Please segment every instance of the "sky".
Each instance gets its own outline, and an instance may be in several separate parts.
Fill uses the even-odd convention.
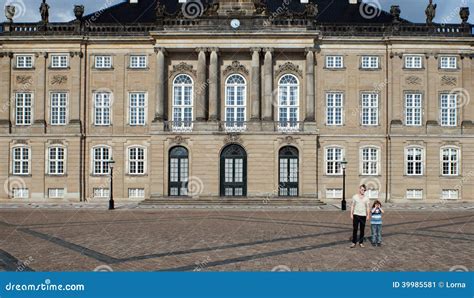
[[[101,9],[124,1],[125,0],[46,0],[50,7],[50,22],[62,22],[69,21],[74,19],[73,8],[74,4],[83,4],[86,9],[86,14],[94,12]],[[398,4],[401,9],[401,17],[413,22],[425,22],[425,9],[429,1],[427,0],[362,0],[365,2],[372,2],[376,6],[389,11],[391,5]],[[470,7],[471,15],[469,19],[470,23],[474,23],[474,0],[433,0],[438,5],[437,14],[434,21],[440,23],[460,23],[459,11],[459,7],[464,6]],[[0,0],[3,6],[8,5],[15,5],[17,8],[17,15],[14,20],[17,22],[35,22],[40,20],[39,6],[42,0]],[[1,21],[5,21],[5,17],[3,13],[1,15]],[[347,0],[334,0],[337,1],[349,1]]]

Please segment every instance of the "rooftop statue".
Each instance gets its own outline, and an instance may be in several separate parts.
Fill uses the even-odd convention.
[[[433,0],[429,0],[429,4],[427,7],[425,11],[426,17],[426,22],[429,26],[430,25],[433,23],[433,19],[435,18],[436,12],[437,4],[432,4]]]
[[[50,6],[46,3],[46,0],[43,0],[42,4],[40,6],[40,11],[43,24],[44,23],[48,23],[49,21],[49,10]]]

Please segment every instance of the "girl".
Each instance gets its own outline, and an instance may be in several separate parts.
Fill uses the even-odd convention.
[[[371,214],[371,223],[372,245],[374,246],[381,246],[382,238],[382,215],[384,212],[381,205],[380,201],[376,200],[373,205],[372,207]]]

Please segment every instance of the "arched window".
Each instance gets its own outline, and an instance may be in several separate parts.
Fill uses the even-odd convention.
[[[192,78],[188,75],[184,74],[180,74],[174,79],[173,84],[173,109],[172,116],[173,126],[173,130],[192,130],[193,112],[193,82]]]
[[[377,175],[379,174],[379,170],[380,152],[379,148],[371,146],[368,146],[360,148],[360,161],[361,159],[360,167],[360,171],[361,175]]]
[[[228,77],[226,81],[225,87],[226,91],[225,106],[225,126],[226,130],[231,131],[241,131],[245,130],[246,112],[246,103],[247,99],[246,92],[246,82],[243,76],[237,74],[233,74]]]
[[[298,151],[295,147],[287,146],[280,149],[279,154],[279,196],[290,196],[294,197],[298,196],[299,165],[298,167],[299,157]]]
[[[98,146],[93,148],[92,152],[93,160],[92,158],[93,166],[93,174],[96,175],[105,175],[109,174],[109,163],[111,160],[111,151],[110,147],[106,146]]]
[[[188,168],[189,164],[188,150],[184,147],[180,146],[172,147],[169,154],[169,196],[184,196],[188,195],[188,180],[189,172]]]
[[[327,147],[325,150],[326,172],[327,175],[342,175],[342,166],[341,162],[343,161],[344,156],[344,152],[343,148],[335,146],[333,147]]]
[[[419,176],[423,175],[424,171],[424,148],[420,147],[410,147],[406,148],[406,174],[408,175],[415,176]]]
[[[220,161],[220,192],[221,196],[246,196],[247,192],[247,155],[244,148],[236,144],[231,144],[224,148],[221,154]]]
[[[27,146],[19,145],[21,146],[16,146],[12,148],[12,171],[13,175],[29,175],[30,173],[30,148]]]
[[[455,176],[459,175],[459,170],[460,150],[456,147],[443,147],[441,150],[441,161],[442,175],[445,176]]]
[[[294,75],[288,74],[282,76],[279,81],[278,104],[279,102],[278,118],[280,131],[285,129],[294,130],[298,130],[299,112],[299,86],[298,79]]]
[[[65,148],[61,146],[54,146],[48,148],[48,174],[53,175],[61,175],[65,174]]]

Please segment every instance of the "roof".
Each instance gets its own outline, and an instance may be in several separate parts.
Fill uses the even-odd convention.
[[[392,23],[392,15],[379,7],[373,6],[363,3],[359,0],[357,4],[350,4],[348,0],[309,0],[318,5],[318,14],[316,18],[319,23],[352,23],[357,24]],[[172,14],[180,9],[180,5],[177,0],[139,0],[137,4],[133,4],[126,1],[97,12],[85,16],[85,20],[90,20],[96,23],[130,24],[137,23],[152,23],[156,21],[156,9],[158,1],[165,6],[166,12]],[[278,0],[267,0],[267,9],[270,15],[286,7],[293,12],[302,12],[305,5],[298,1]],[[204,8],[214,0],[193,0],[202,3]],[[290,3],[287,5],[282,3]],[[401,21],[407,22],[405,19]]]

